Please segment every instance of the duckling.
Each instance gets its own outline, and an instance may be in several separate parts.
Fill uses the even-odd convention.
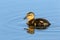
[[[32,12],[28,12],[25,18],[23,19],[27,19],[27,21],[28,29],[24,28],[26,29],[28,33],[33,34],[34,34],[36,28],[37,29],[45,29],[49,27],[51,25],[49,21],[45,19],[41,18],[36,18],[35,20],[35,14]]]

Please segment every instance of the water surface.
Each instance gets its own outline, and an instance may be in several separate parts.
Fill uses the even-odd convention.
[[[0,40],[60,40],[60,0],[0,0]],[[32,35],[27,33],[25,29],[24,31],[24,28],[27,28],[26,21],[27,20],[23,20],[23,19],[28,11],[29,13],[30,11],[34,12],[36,16],[36,18],[41,18],[39,17],[44,18],[45,18],[50,21],[51,25],[52,24],[48,29],[44,30],[37,30],[36,29],[35,34]]]

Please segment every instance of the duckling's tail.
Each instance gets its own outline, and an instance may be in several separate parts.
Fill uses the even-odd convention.
[[[50,23],[47,25],[50,26],[52,24]]]

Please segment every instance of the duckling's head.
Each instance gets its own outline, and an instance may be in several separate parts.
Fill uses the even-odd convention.
[[[31,20],[34,19],[35,16],[33,12],[28,12],[25,18],[23,19],[28,19],[29,22]]]

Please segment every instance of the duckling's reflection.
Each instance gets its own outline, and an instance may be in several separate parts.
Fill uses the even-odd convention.
[[[45,19],[41,18],[36,18],[35,20],[35,14],[32,12],[28,12],[25,18],[23,18],[28,20],[27,25],[28,25],[28,29],[26,28],[24,29],[26,29],[28,33],[33,34],[34,34],[36,28],[37,29],[45,29],[49,27],[51,25],[49,21]]]

